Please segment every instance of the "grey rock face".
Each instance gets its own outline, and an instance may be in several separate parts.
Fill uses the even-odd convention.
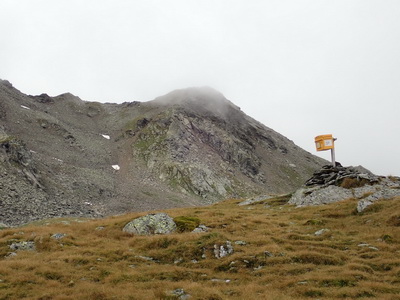
[[[175,223],[172,218],[165,213],[160,213],[156,214],[150,214],[133,220],[124,226],[123,231],[125,232],[137,235],[141,235],[164,234],[169,234],[176,231],[177,228]]]

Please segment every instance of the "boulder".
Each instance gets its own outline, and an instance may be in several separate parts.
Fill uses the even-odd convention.
[[[122,231],[137,235],[142,235],[165,234],[169,234],[176,231],[177,227],[175,223],[171,217],[165,213],[159,213],[155,214],[149,214],[143,217],[137,218],[126,224]]]
[[[299,207],[304,206],[311,206],[331,203],[339,201],[350,198],[354,195],[351,190],[331,185],[323,188],[318,187],[310,188],[301,188],[296,191],[293,195],[289,201],[289,204],[294,204]]]

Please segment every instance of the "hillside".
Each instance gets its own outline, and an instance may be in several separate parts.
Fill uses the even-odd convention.
[[[287,138],[249,117],[220,93],[208,87],[177,90],[148,102],[128,102],[120,104],[88,102],[68,93],[53,97],[44,94],[36,96],[25,95],[5,80],[0,80],[0,223],[15,225],[50,217],[71,216],[98,217],[146,210],[205,205],[226,199],[291,192],[301,185],[309,176],[326,162],[300,148]]]
[[[229,299],[372,299],[393,300],[400,299],[400,197],[377,201],[362,213],[356,213],[357,199],[351,199],[322,206],[296,208],[287,204],[288,195],[276,198],[264,199],[245,205],[238,200],[223,201],[209,206],[165,210],[172,217],[196,218],[208,228],[207,232],[199,233],[185,232],[151,236],[134,236],[121,231],[125,224],[144,213],[135,213],[98,220],[68,219],[54,219],[18,228],[0,230],[0,299],[201,299],[206,300]],[[226,255],[216,258],[216,251],[226,249]]]

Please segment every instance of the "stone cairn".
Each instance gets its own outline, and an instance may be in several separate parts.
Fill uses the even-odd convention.
[[[310,179],[305,182],[305,184],[294,193],[288,203],[297,205],[298,207],[305,206],[327,204],[351,198],[355,198],[359,200],[357,206],[357,211],[360,213],[376,201],[383,199],[389,199],[400,195],[400,178],[392,176],[388,177],[382,176],[377,176],[361,166],[355,167],[344,167],[337,163],[336,166],[329,165],[323,166],[320,170],[316,171]]]
[[[363,181],[371,185],[379,182],[379,178],[366,169],[360,166],[358,167],[343,167],[340,163],[336,163],[336,166],[330,165],[325,165],[319,170],[313,173],[313,176],[305,182],[305,186],[309,186],[308,187],[317,185],[322,187],[326,187],[330,185],[340,186],[344,179],[347,178],[357,179],[359,182]]]

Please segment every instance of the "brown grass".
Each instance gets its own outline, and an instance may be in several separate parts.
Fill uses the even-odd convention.
[[[133,218],[143,215],[138,213],[98,220],[67,220],[51,220],[18,228],[0,230],[0,299],[178,299],[170,292],[181,287],[195,299],[271,299],[275,300],[296,299],[400,299],[400,246],[399,215],[392,212],[400,211],[400,198],[379,201],[379,207],[359,215],[353,214],[357,201],[352,199],[320,207],[295,208],[286,204],[279,198],[268,207],[263,203],[246,206],[238,206],[239,200],[229,200],[208,207],[166,210],[172,217],[189,216],[182,219],[186,229],[181,233],[161,236],[132,236],[122,232],[123,226]],[[9,245],[16,241],[35,241],[37,251],[18,251],[16,256],[9,256]],[[233,255],[218,259],[214,255],[214,245],[224,245],[230,240],[234,248]],[[186,231],[199,221],[210,228],[210,232],[199,234]],[[63,233],[67,235],[58,240],[51,237],[54,233]],[[315,232],[323,228],[330,230],[317,237]]]
[[[369,181],[365,179],[360,179],[347,177],[345,178],[344,178],[340,184],[340,187],[349,189],[352,188],[356,188],[364,186],[367,184],[369,184]]]

